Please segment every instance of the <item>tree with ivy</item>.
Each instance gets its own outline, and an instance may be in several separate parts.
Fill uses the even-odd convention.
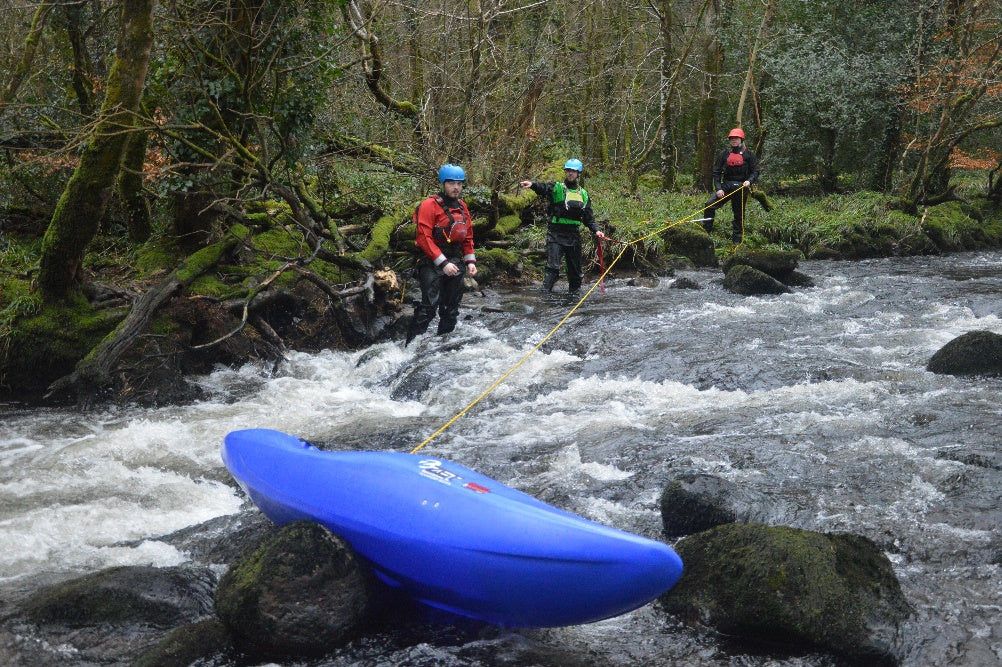
[[[107,91],[96,122],[87,139],[78,164],[57,204],[43,241],[38,280],[39,289],[47,301],[71,299],[79,290],[83,279],[81,271],[86,248],[96,233],[113,191],[138,109],[147,71],[153,38],[153,14],[154,0],[122,0],[120,36],[107,84]]]

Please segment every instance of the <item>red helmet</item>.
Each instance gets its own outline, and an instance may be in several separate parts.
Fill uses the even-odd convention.
[[[728,138],[735,137],[735,136],[741,138],[743,141],[745,138],[745,134],[741,128],[733,128],[728,135]]]

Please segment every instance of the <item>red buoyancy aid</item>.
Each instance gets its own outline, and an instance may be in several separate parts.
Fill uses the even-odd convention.
[[[472,224],[467,208],[461,200],[457,201],[457,206],[448,206],[440,194],[434,194],[419,204],[414,213],[414,219],[418,226],[418,235],[417,244],[432,260],[441,252],[448,255],[455,255],[457,250],[464,255],[472,253]],[[425,234],[431,237],[422,241],[422,227],[419,213],[428,199],[435,200],[440,211],[429,216],[433,221],[429,228],[425,226]],[[425,212],[425,220],[427,221],[430,212]]]

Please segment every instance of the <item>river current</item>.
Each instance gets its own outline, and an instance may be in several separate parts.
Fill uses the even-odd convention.
[[[671,277],[640,286],[612,279],[603,294],[597,289],[525,363],[422,450],[455,461],[571,512],[632,532],[662,540],[659,497],[666,483],[684,473],[706,473],[732,481],[763,499],[753,519],[818,531],[859,533],[874,539],[889,556],[914,613],[901,632],[902,665],[1002,665],[1002,379],[940,376],[924,370],[929,358],[948,341],[971,330],[1002,332],[1002,253],[967,254],[845,262],[802,262],[800,267],[817,285],[780,296],[742,297],[723,290],[719,270],[680,271],[702,289],[673,289]],[[185,563],[189,554],[163,538],[186,527],[251,509],[221,463],[220,444],[229,430],[253,427],[276,428],[337,449],[410,450],[436,431],[520,361],[572,308],[578,300],[528,289],[467,295],[458,329],[447,337],[424,336],[405,348],[397,341],[354,352],[294,353],[275,370],[254,365],[218,371],[199,379],[209,397],[194,405],[156,409],[120,408],[89,412],[0,406],[0,593],[33,582],[58,580],[116,565]],[[823,653],[793,656],[750,652],[706,630],[686,628],[652,605],[623,616],[584,626],[524,631],[430,631],[410,645],[378,636],[349,647],[316,665],[749,665],[831,666],[843,664]]]

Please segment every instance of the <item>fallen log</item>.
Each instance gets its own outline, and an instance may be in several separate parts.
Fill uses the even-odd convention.
[[[223,256],[249,236],[250,232],[246,227],[238,225],[230,229],[224,239],[193,254],[164,280],[135,301],[125,319],[82,359],[71,374],[58,379],[49,385],[45,398],[64,393],[75,393],[79,402],[83,404],[101,388],[107,385],[117,362],[132,346],[136,338],[146,331],[151,320],[160,307],[181,289],[218,263]]]

